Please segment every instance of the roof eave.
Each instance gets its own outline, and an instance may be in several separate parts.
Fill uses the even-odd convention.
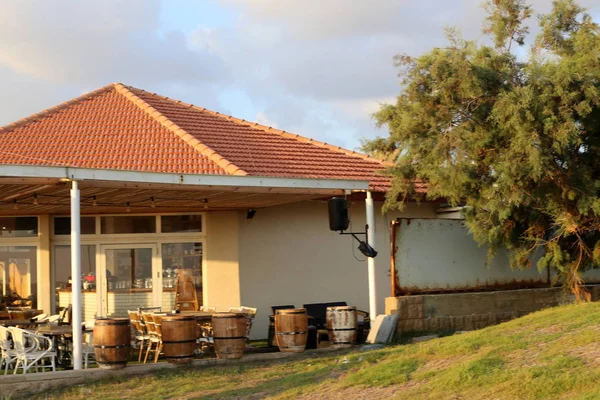
[[[292,190],[300,192],[307,191],[369,190],[369,182],[361,180],[351,180],[273,177],[222,175],[194,174],[185,174],[120,170],[96,169],[73,167],[22,165],[0,165],[0,181],[18,179],[25,183],[29,180],[41,180],[45,179],[61,181],[71,180],[94,183],[142,185],[147,186],[168,186],[189,188],[195,186],[221,188],[227,188],[254,189],[263,191]]]

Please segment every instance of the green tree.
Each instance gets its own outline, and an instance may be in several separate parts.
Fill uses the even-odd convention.
[[[397,54],[394,61],[401,68],[402,88],[395,105],[384,105],[375,115],[377,123],[389,127],[389,136],[364,143],[363,150],[394,162],[395,166],[388,171],[394,177],[387,203],[388,208],[402,208],[404,198],[423,196],[415,191],[415,182],[428,182],[428,198],[446,198],[452,205],[465,204],[466,223],[477,241],[490,245],[490,257],[500,248],[508,248],[512,268],[529,268],[535,251],[541,250],[537,268],[554,267],[563,283],[581,299],[590,297],[581,287],[581,271],[600,266],[600,29],[590,16],[572,0],[554,0],[551,12],[538,18],[541,31],[529,46],[525,47],[528,30],[525,23],[534,11],[522,0],[493,0],[484,4],[488,12],[483,31],[491,39],[488,45],[462,39],[455,29],[447,29],[448,47],[434,49],[418,57]]]

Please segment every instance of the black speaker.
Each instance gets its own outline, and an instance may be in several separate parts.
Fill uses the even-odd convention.
[[[330,230],[335,231],[343,231],[349,228],[349,222],[347,202],[344,198],[340,198],[334,197],[328,201],[329,221]]]

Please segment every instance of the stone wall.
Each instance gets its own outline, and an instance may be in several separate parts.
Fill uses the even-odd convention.
[[[454,331],[479,329],[516,318],[541,309],[575,301],[573,296],[565,294],[563,288],[542,288],[540,289],[530,289],[489,292],[459,293],[390,297],[386,298],[385,311],[387,315],[398,314],[399,316],[396,333],[401,334],[407,332]],[[592,296],[592,300],[596,301],[600,299],[600,285],[591,285],[587,287]]]

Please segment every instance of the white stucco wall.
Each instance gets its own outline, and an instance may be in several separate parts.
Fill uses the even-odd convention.
[[[415,219],[413,220],[402,220],[397,237],[398,250],[396,256],[398,275],[402,289],[411,293],[482,289],[489,288],[506,289],[524,287],[544,287],[549,285],[549,280],[555,282],[556,270],[551,268],[550,277],[547,269],[538,271],[537,262],[544,252],[539,248],[532,257],[531,268],[511,270],[507,252],[500,249],[491,262],[487,258],[488,247],[484,245],[479,246],[461,220],[435,219]],[[586,283],[600,283],[600,269],[583,272],[582,277]]]
[[[413,220],[402,220],[398,230],[396,261],[399,279],[402,289],[411,293],[416,293],[432,291],[472,290],[485,287],[501,289],[503,287],[509,288],[547,286],[548,282],[548,270],[538,271],[534,259],[532,268],[524,270],[512,270],[510,266],[507,253],[500,250],[490,263],[487,256],[488,246],[479,246],[461,220],[435,219],[415,219]]]
[[[242,305],[258,307],[258,314],[252,330],[252,338],[263,338],[267,336],[268,318],[272,305],[293,304],[299,307],[306,303],[344,301],[361,309],[368,310],[367,262],[357,248],[357,242],[349,236],[343,236],[329,230],[328,223],[327,202],[313,201],[258,210],[253,220],[246,220],[245,213],[240,213],[239,232],[240,292]],[[379,253],[376,259],[378,313],[384,313],[384,298],[390,295],[389,270],[390,259],[388,222],[402,214],[395,212],[383,217],[380,210],[381,203],[376,203],[376,249]],[[435,217],[435,205],[428,203],[409,205],[401,216],[428,218]],[[354,232],[364,230],[365,220],[365,207],[363,201],[351,203],[350,216]]]

